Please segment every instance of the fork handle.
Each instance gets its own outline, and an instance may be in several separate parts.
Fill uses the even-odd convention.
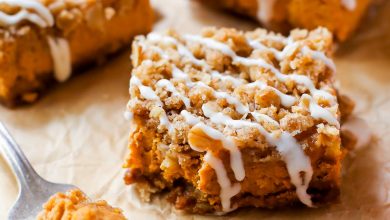
[[[19,183],[19,187],[24,190],[28,190],[28,185],[38,176],[36,172],[33,168],[20,148],[16,143],[2,122],[0,122],[0,148],[6,158],[11,166],[17,178]]]

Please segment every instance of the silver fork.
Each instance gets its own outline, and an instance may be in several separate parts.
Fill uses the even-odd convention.
[[[66,184],[57,184],[49,182],[40,177],[33,168],[25,156],[20,148],[13,139],[3,124],[0,121],[0,148],[3,154],[11,166],[18,180],[19,189],[19,194],[15,203],[9,212],[8,220],[20,220],[35,219],[37,215],[42,208],[42,205],[54,194],[58,192],[64,192],[78,187]]]

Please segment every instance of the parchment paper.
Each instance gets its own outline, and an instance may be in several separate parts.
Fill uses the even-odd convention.
[[[156,200],[151,204],[140,203],[135,196],[131,187],[125,186],[122,180],[123,174],[121,166],[127,151],[128,124],[123,117],[123,112],[128,99],[128,83],[130,71],[128,50],[106,64],[74,77],[69,81],[53,89],[40,102],[33,106],[12,110],[0,107],[0,118],[8,127],[39,174],[51,181],[75,184],[93,198],[105,199],[115,206],[122,208],[129,219],[162,219],[167,218],[202,219],[215,218],[208,216],[194,216],[177,213],[163,200]],[[245,209],[220,218],[227,219],[250,219],[264,217],[271,219],[283,219],[287,218],[302,219],[379,219],[390,218],[390,133],[390,2],[382,6],[379,11],[370,14],[354,38],[340,46],[335,59],[337,65],[341,91],[347,94],[357,102],[356,114],[367,120],[376,138],[370,145],[350,155],[345,161],[341,199],[340,203],[326,208],[285,210],[274,211],[257,209]],[[183,32],[197,33],[204,26],[233,27],[248,30],[258,26],[253,22],[211,10],[187,0],[152,0],[158,19],[154,29],[158,31],[171,27]],[[5,218],[18,193],[16,181],[4,158],[0,156],[0,220]]]

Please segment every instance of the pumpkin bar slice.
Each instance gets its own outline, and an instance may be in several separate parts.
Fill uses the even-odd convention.
[[[72,69],[92,62],[101,60],[107,55],[115,52],[129,44],[132,37],[139,34],[147,33],[151,28],[153,20],[152,11],[148,0],[109,0],[105,1],[91,0],[76,1],[70,0],[5,0],[0,2],[0,102],[9,106],[13,106],[17,104],[34,102],[38,98],[40,91],[56,82],[65,82],[71,75]]]
[[[319,26],[323,26],[329,29],[339,41],[345,41],[353,32],[357,28],[359,24],[373,0],[331,0],[327,1],[319,0],[197,0],[204,4],[214,7],[229,10],[252,18],[258,21],[264,26],[272,30],[285,31],[295,27],[313,29]]]
[[[130,121],[129,153],[124,166],[127,171],[124,178],[126,184],[134,184],[145,201],[154,193],[168,192],[168,199],[178,209],[194,213],[225,213],[240,207],[260,207],[273,208],[302,204],[313,207],[335,201],[339,196],[341,162],[345,152],[340,135],[341,112],[350,113],[351,105],[345,101],[340,105],[337,91],[333,85],[333,80],[336,69],[332,59],[332,36],[327,29],[321,28],[312,31],[302,30],[293,30],[288,38],[262,29],[246,32],[230,29],[207,28],[199,35],[181,35],[172,30],[163,34],[155,33],[137,37],[133,43],[131,56],[133,67],[130,83],[130,98],[125,115]]]

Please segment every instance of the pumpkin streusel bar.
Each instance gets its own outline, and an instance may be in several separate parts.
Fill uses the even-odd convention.
[[[153,18],[153,13],[148,0],[85,0],[81,1],[69,0],[2,0],[0,4],[0,102],[6,105],[11,106],[22,103],[30,103],[35,101],[43,89],[53,84],[54,79],[59,82],[65,81],[70,77],[73,68],[103,59],[106,55],[116,52],[125,45],[129,45],[133,36],[146,33],[151,29]]]
[[[356,29],[368,8],[373,1],[371,0],[283,0],[197,0],[203,3],[218,8],[225,9],[250,17],[258,21],[264,26],[272,30],[286,32],[292,28],[297,28],[314,29],[320,26],[328,28],[340,42],[347,39],[352,33]]]
[[[342,140],[340,132],[341,116],[346,117],[351,113],[353,106],[349,100],[339,95],[333,84],[336,69],[332,59],[332,36],[326,28],[319,28],[313,31],[295,30],[287,37],[260,29],[248,32],[224,28],[220,29],[208,28],[199,35],[181,35],[172,30],[162,34],[157,33],[136,37],[133,43],[131,56],[133,68],[130,84],[130,98],[125,115],[130,121],[129,153],[124,167],[127,171],[124,178],[126,184],[135,184],[142,197],[147,200],[151,193],[168,192],[168,200],[179,209],[194,213],[228,212],[240,207],[250,206],[271,208],[287,206],[301,203],[311,207],[335,201],[339,196],[341,162],[349,139]]]

